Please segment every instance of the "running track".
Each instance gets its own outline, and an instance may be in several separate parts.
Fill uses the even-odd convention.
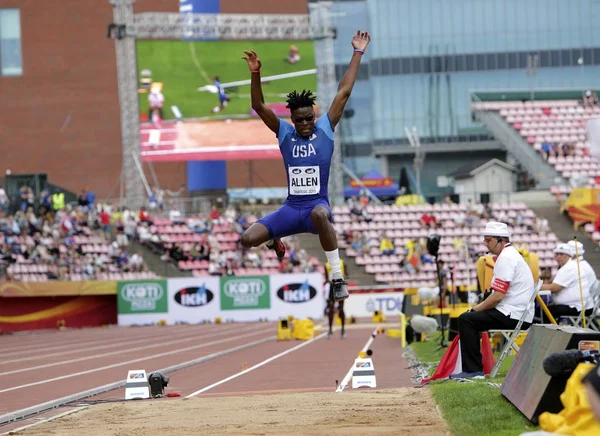
[[[330,341],[322,335],[309,342],[275,340],[276,323],[244,323],[246,324],[192,325],[153,327],[89,329],[27,333],[0,337],[0,415],[5,414],[101,386],[123,380],[130,369],[144,369],[149,372],[219,353],[219,357],[168,374],[170,379],[166,392],[179,393],[183,397],[210,387],[198,395],[213,396],[272,394],[283,392],[335,391],[337,381],[342,381],[354,359],[370,337],[376,325],[360,324],[349,326],[346,340],[340,340],[338,332]],[[411,385],[411,372],[405,368],[409,365],[403,358],[399,340],[378,334],[371,346],[377,379],[378,388],[393,388]],[[0,426],[0,434],[65,411],[57,409],[27,419]],[[124,389],[116,389],[97,396],[92,399],[123,399]],[[242,370],[263,363],[259,367],[241,374]],[[264,361],[279,355],[274,361]],[[340,396],[351,390],[349,386]],[[164,398],[150,401],[168,401]]]

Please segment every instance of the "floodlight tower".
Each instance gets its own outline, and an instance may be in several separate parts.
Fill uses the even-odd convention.
[[[328,110],[336,94],[336,79],[335,75],[333,33],[335,31],[331,21],[331,2],[309,3],[310,18],[314,37],[315,60],[317,71],[317,100],[319,107],[319,116],[323,116]],[[339,133],[334,140],[334,148],[331,165],[328,190],[332,204],[339,205],[344,203],[343,190],[343,176],[341,142]]]
[[[137,67],[135,39],[127,34],[127,25],[133,22],[133,4],[136,0],[109,0],[113,7],[114,25],[109,26],[109,36],[115,37],[115,45],[117,65],[118,88],[121,122],[122,159],[121,176],[122,191],[124,195],[126,204],[131,208],[138,208],[144,205],[147,199],[141,174],[138,170],[138,164],[141,169],[140,149],[139,104],[137,89]]]
[[[317,66],[317,95],[321,112],[329,107],[334,96],[336,83],[333,53],[333,40],[336,31],[331,25],[331,2],[310,3],[310,15],[235,14],[156,13],[152,12],[133,14],[133,5],[136,0],[108,0],[113,7],[114,22],[109,25],[109,36],[115,39],[123,152],[122,181],[124,185],[124,200],[129,207],[136,208],[144,204],[146,200],[141,165],[139,127],[139,104],[137,90],[137,65],[135,41],[141,39],[183,40],[188,39],[268,40],[315,40],[315,59]],[[340,143],[337,138],[331,167],[330,192],[334,205],[343,200],[343,187]]]

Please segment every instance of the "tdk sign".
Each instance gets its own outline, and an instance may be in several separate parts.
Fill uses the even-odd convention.
[[[317,292],[315,288],[309,285],[308,280],[303,283],[299,283],[287,284],[279,289],[278,288],[277,294],[278,298],[288,303],[303,303],[308,301],[312,299],[316,296]]]
[[[214,294],[210,290],[206,289],[205,283],[200,287],[190,287],[179,290],[175,295],[174,298],[176,302],[183,306],[190,307],[195,307],[202,306],[206,305],[212,301],[214,297]]]

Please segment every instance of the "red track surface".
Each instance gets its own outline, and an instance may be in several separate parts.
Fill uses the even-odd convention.
[[[274,323],[239,324],[69,330],[61,332],[43,332],[0,337],[0,415],[36,405],[124,379],[129,369],[144,369],[149,372],[185,362],[269,337],[273,340],[234,352],[169,374],[170,382],[166,392],[178,392],[183,397],[240,372],[246,367],[250,367],[303,343],[299,341],[277,342],[274,338],[277,329]],[[341,341],[337,333],[330,341],[324,337],[314,341],[256,369],[215,387],[200,395],[209,396],[214,395],[265,394],[292,391],[335,391],[337,380],[341,382],[358,353],[370,337],[374,326],[367,325],[347,330],[347,339]],[[399,341],[379,334],[371,346],[376,373],[378,388],[393,388],[411,385],[407,362],[402,357]],[[125,393],[120,388],[92,398],[97,399],[123,398]],[[0,433],[28,424],[30,420],[1,426]]]

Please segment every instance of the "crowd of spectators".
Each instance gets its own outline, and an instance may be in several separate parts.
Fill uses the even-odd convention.
[[[424,264],[435,264],[435,259],[428,253],[426,238],[409,238],[403,246],[395,246],[394,241],[386,235],[386,231],[382,230],[376,232],[352,230],[350,226],[345,226],[340,236],[344,241],[346,245],[351,247],[360,256],[380,255],[385,256],[391,256],[396,255],[400,266],[403,271],[416,274],[424,270]],[[528,221],[523,211],[508,214],[505,210],[492,210],[491,204],[468,200],[464,211],[455,211],[452,218],[456,228],[479,228],[491,219],[507,223],[510,227],[525,226],[532,232],[538,234],[546,234],[551,232],[547,219],[536,217],[532,223]],[[482,246],[472,247],[461,236],[455,236],[451,244],[461,260],[476,261],[482,253]],[[431,229],[432,234],[442,226],[440,218],[435,212],[425,212],[418,218],[421,228]],[[452,203],[450,197],[445,197],[442,202],[448,204]]]
[[[262,270],[268,269],[269,273],[277,272],[282,273],[300,272],[305,273],[315,272],[322,267],[318,260],[299,247],[298,240],[294,235],[283,239],[287,254],[281,262],[275,260],[275,254],[265,247],[243,248],[240,242],[240,236],[257,219],[253,213],[245,212],[231,205],[220,210],[214,205],[208,214],[185,217],[176,209],[168,210],[168,222],[160,226],[154,225],[150,214],[144,219],[140,219],[134,230],[134,237],[161,256],[162,260],[180,266],[192,261],[206,262],[209,275],[236,275],[238,271],[247,269]],[[194,234],[193,238],[187,237],[186,242],[173,242],[168,233],[163,233],[162,229],[172,225],[185,227],[185,233]]]
[[[97,203],[95,194],[88,190],[82,190],[75,205],[67,204],[64,193],[57,189],[52,192],[47,189],[41,190],[37,205],[33,189],[24,185],[10,202],[4,189],[0,187],[0,276],[9,281],[84,280],[126,278],[141,278],[153,276],[145,263],[141,253],[130,253],[128,249],[129,240],[119,237],[119,230],[124,233],[123,214],[110,206]],[[111,227],[117,228],[117,239],[112,242]]]

